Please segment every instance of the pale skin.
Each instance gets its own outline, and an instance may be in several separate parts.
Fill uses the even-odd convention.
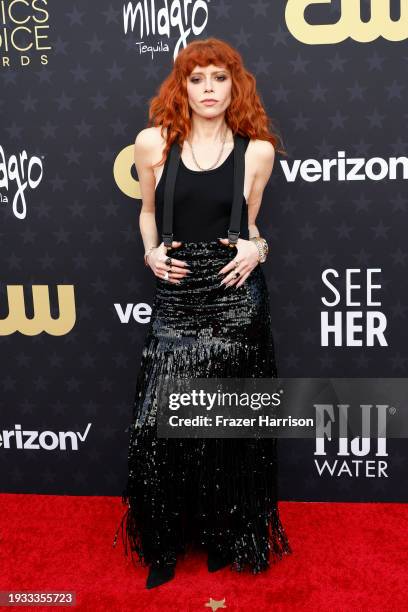
[[[231,74],[225,66],[210,65],[205,67],[196,66],[187,79],[188,101],[192,111],[190,141],[200,168],[196,166],[188,141],[183,143],[181,157],[186,166],[194,170],[205,169],[212,167],[220,152],[226,128],[227,134],[224,148],[216,167],[222,164],[234,147],[233,136],[225,121],[225,111],[231,102]],[[172,260],[171,267],[164,262],[168,256],[165,246],[159,239],[155,218],[155,188],[159,181],[164,165],[153,168],[154,164],[160,161],[165,142],[160,133],[160,126],[142,129],[137,135],[134,148],[134,157],[142,198],[142,206],[139,219],[139,225],[145,250],[155,247],[149,253],[147,261],[154,274],[162,279],[169,270],[168,283],[180,283],[185,276],[191,272],[186,261],[173,257],[173,251],[183,243],[177,241],[172,242],[172,249],[169,253]],[[244,192],[248,207],[248,222],[249,238],[260,235],[255,223],[260,207],[264,190],[273,170],[275,151],[273,145],[267,141],[255,139],[249,142],[245,155],[245,169]],[[240,287],[258,263],[258,250],[254,241],[238,238],[236,256],[218,272],[225,275],[220,285]],[[206,106],[202,101],[208,98],[217,99],[216,104]],[[228,246],[228,238],[221,237],[219,241]],[[235,272],[239,272],[239,277],[235,277]]]

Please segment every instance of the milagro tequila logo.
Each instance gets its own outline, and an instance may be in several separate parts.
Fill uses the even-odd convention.
[[[29,189],[33,189],[37,188],[41,181],[43,176],[43,166],[41,158],[34,156],[29,157],[25,149],[18,156],[13,154],[7,159],[3,148],[0,144],[0,204],[6,205],[11,198],[12,202],[13,214],[19,219],[24,219],[26,216],[27,206],[25,192]]]
[[[388,464],[384,457],[388,456],[386,445],[387,441],[386,434],[387,414],[393,414],[395,409],[391,406],[380,404],[363,404],[359,406],[351,406],[347,404],[315,404],[316,416],[316,422],[320,424],[316,437],[314,455],[320,457],[335,453],[335,459],[315,459],[315,466],[319,476],[327,476],[337,478],[342,476],[351,477],[379,478],[388,477]],[[358,411],[361,418],[361,426],[360,435],[349,438],[349,425],[350,415],[349,410]],[[332,431],[334,425],[337,429],[337,435],[333,438]],[[353,422],[356,416],[354,412]]]
[[[126,2],[123,7],[123,25],[125,34],[136,31],[141,40],[136,43],[140,54],[151,53],[152,59],[155,52],[166,52],[170,51],[168,43],[164,40],[157,41],[157,37],[164,37],[169,38],[179,34],[173,52],[173,59],[176,58],[181,46],[186,47],[188,37],[192,34],[197,37],[202,33],[208,23],[208,6],[206,0],[164,0],[163,6],[157,8],[155,0],[144,0],[137,2]]]

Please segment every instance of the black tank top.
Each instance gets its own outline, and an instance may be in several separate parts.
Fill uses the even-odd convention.
[[[219,237],[227,237],[232,205],[233,185],[234,148],[227,157],[217,168],[201,171],[187,168],[180,157],[174,192],[174,207],[173,228],[174,240],[181,241],[208,241],[215,240]],[[160,241],[162,241],[163,211],[164,203],[164,188],[169,158],[168,154],[155,194],[156,223]],[[249,239],[248,220],[248,209],[245,197],[243,194],[240,234],[240,238]],[[246,138],[245,151],[250,139]]]

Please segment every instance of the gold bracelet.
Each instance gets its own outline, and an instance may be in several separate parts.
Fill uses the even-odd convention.
[[[266,260],[267,255],[269,251],[269,248],[267,243],[265,239],[259,236],[256,236],[249,239],[254,242],[258,250],[259,256],[259,263],[264,263]]]

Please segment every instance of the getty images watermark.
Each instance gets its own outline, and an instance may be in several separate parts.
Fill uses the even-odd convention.
[[[352,435],[368,438],[408,438],[408,410],[405,403],[408,393],[408,378],[392,378],[210,378],[164,378],[157,389],[157,437],[174,438],[270,437],[285,438],[342,438]]]

